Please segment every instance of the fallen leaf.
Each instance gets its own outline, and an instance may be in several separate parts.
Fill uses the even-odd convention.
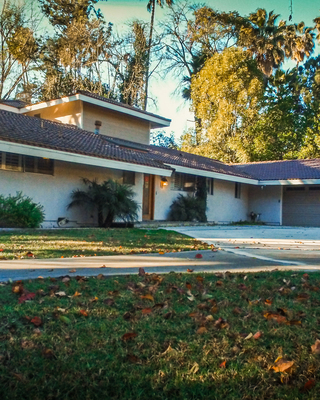
[[[187,289],[191,290],[192,286],[189,282],[186,282],[186,285]]]
[[[105,277],[103,274],[98,274],[97,277],[98,280],[102,280],[106,278]]]
[[[291,372],[294,365],[294,361],[290,361],[286,360],[281,357],[277,357],[279,358],[275,361],[275,365],[271,368],[274,369],[276,373],[277,372],[285,373],[289,373]]]
[[[160,256],[161,255],[165,254],[165,252],[163,251],[159,251]]]
[[[76,269],[72,269],[68,271],[71,273],[75,273],[76,271]]]
[[[311,380],[307,381],[303,387],[302,391],[308,391],[314,387],[316,383],[315,379],[309,379]]]
[[[308,273],[304,273],[306,274],[303,274],[303,278],[305,279],[309,279],[309,277]]]
[[[20,285],[16,285],[12,286],[12,292],[16,294],[22,294],[24,292],[24,288],[22,284],[18,284]]]
[[[223,284],[223,282],[219,280],[219,281],[216,282],[216,286],[222,286]]]
[[[199,334],[203,334],[209,331],[207,329],[206,327],[200,327],[197,331],[196,333]]]
[[[101,266],[101,267],[98,268],[106,268],[106,266],[104,265]]]
[[[148,294],[140,296],[141,299],[144,299],[149,300],[154,302],[154,298],[151,294]]]
[[[63,279],[62,277],[62,282],[65,283],[69,282],[70,280],[70,278],[68,277],[64,277]]]
[[[187,269],[188,274],[189,273],[191,273],[195,270],[191,269]]]
[[[55,295],[59,297],[65,297],[66,295],[67,294],[63,291],[58,291],[60,292],[56,292]]]
[[[202,283],[204,279],[203,277],[199,276],[196,277],[196,278],[198,282]]]
[[[34,299],[36,295],[35,293],[28,293],[23,295],[19,298],[18,303],[20,304],[25,303],[23,302],[28,301]]]
[[[221,368],[226,368],[226,360],[222,362],[219,366]]]
[[[286,321],[286,324],[289,325],[301,325],[301,321],[299,320],[289,320],[291,321]]]
[[[169,345],[165,352],[162,353],[162,357],[163,356],[168,354],[173,355],[175,356],[178,355],[178,351],[177,350],[173,348]]]
[[[88,313],[84,310],[80,310],[80,312],[83,316],[88,317]]]
[[[312,352],[316,354],[320,354],[320,340],[317,339],[314,345],[311,346],[311,348]]]
[[[60,321],[64,322],[66,324],[71,324],[71,320],[67,317],[62,315],[59,316]]]
[[[141,268],[140,266],[138,274],[140,276],[144,276],[146,274],[144,268]]]
[[[76,291],[73,296],[73,297],[77,297],[81,296],[81,293],[77,291]]]
[[[122,340],[125,341],[131,340],[132,339],[136,337],[137,335],[137,333],[133,332],[129,332],[131,333],[127,333],[122,336]]]
[[[269,320],[271,319],[275,320],[279,323],[286,323],[287,321],[286,317],[278,314],[276,313],[270,312],[266,312],[264,315],[265,318]]]
[[[251,334],[250,332],[244,339],[244,340],[248,340],[252,338],[253,336],[252,332]]]
[[[268,299],[266,299],[265,302],[266,305],[272,305],[272,300]]]
[[[32,318],[30,322],[34,324],[34,326],[38,327],[42,325],[42,321],[41,318],[36,316],[37,317]]]
[[[142,314],[148,314],[152,313],[152,309],[150,308],[144,308],[146,309],[142,309],[141,313],[142,311]]]
[[[262,334],[262,332],[258,331],[257,333],[253,335],[253,337],[255,340],[259,340],[257,339],[261,338]]]
[[[43,357],[50,359],[55,358],[56,358],[56,357],[51,349],[43,349],[42,352]]]
[[[195,255],[195,258],[199,259],[203,258],[203,255],[199,253]]]
[[[301,301],[300,302],[308,300],[310,296],[306,293],[300,293],[299,295],[298,293],[297,300],[297,301]]]

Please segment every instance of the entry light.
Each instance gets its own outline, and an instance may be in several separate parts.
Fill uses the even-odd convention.
[[[168,181],[166,177],[161,177],[160,186],[162,189],[164,186],[168,186]]]

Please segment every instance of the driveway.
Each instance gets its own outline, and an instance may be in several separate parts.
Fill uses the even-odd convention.
[[[83,258],[4,260],[0,260],[0,281],[24,279],[33,279],[40,276],[47,277],[55,277],[63,275],[83,275],[87,276],[100,274],[109,275],[133,274],[138,273],[139,267],[143,267],[148,273],[185,272],[190,268],[196,272],[223,272],[227,271],[248,272],[277,269],[286,270],[298,269],[303,270],[320,270],[320,228],[265,227],[231,226],[216,226],[214,227],[182,227],[168,228],[188,235],[216,246],[220,250],[214,251],[193,251],[176,253],[117,256],[87,257]],[[199,252],[202,256],[201,260],[195,257]]]
[[[249,263],[252,258],[263,261],[267,264],[269,262],[281,265],[294,265],[312,269],[320,269],[320,228],[283,227],[267,226],[225,226],[203,227],[184,227],[172,228],[176,231],[206,242],[235,255],[247,257]]]

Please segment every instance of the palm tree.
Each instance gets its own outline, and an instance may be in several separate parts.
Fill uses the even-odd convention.
[[[98,222],[99,227],[110,227],[115,218],[120,218],[126,222],[133,222],[137,217],[137,212],[139,207],[136,201],[133,199],[134,193],[130,186],[118,182],[110,179],[100,184],[95,180],[90,181],[89,179],[83,178],[82,181],[88,187],[86,191],[78,189],[73,191],[71,194],[72,201],[68,205],[67,209],[77,206],[87,206],[95,208],[97,212]]]
[[[239,40],[239,44],[247,49],[250,54],[254,55],[259,67],[264,74],[269,77],[272,73],[274,68],[278,68],[284,60],[285,56],[285,52],[284,48],[285,42],[286,25],[285,21],[281,21],[276,25],[276,21],[279,16],[272,11],[267,14],[266,10],[262,9],[258,9],[255,13],[250,14],[248,19],[241,29]]]
[[[146,78],[145,89],[144,108],[142,109],[146,110],[147,107],[148,91],[149,72],[150,66],[150,58],[152,42],[154,26],[155,14],[155,8],[157,3],[161,8],[165,5],[165,4],[170,7],[174,4],[174,0],[148,0],[147,9],[151,13],[150,30],[148,44],[148,48],[146,68]]]

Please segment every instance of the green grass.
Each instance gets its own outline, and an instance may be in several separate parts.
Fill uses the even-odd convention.
[[[130,399],[134,400],[197,399],[319,399],[320,385],[319,355],[312,353],[311,347],[320,336],[320,273],[313,273],[309,279],[301,273],[261,272],[245,276],[238,274],[180,274],[133,276],[105,279],[91,278],[87,279],[73,278],[68,282],[53,279],[26,281],[20,291],[28,291],[37,294],[33,300],[18,304],[19,294],[13,293],[14,283],[0,286],[0,396],[1,400],[24,399]],[[293,370],[287,374],[278,373],[271,369],[279,355],[295,363]],[[268,311],[282,313],[284,317],[281,322],[264,317]],[[30,320],[38,316],[43,324],[37,329]],[[315,386],[306,391],[303,386],[311,379],[315,379]],[[244,338],[259,331],[263,335],[257,340]],[[123,340],[123,334],[136,333],[132,340]],[[63,290],[67,296],[59,297],[54,294]],[[205,327],[205,333],[197,334],[199,327]],[[300,321],[299,325],[284,323],[288,321]],[[154,299],[140,298],[151,294]],[[219,367],[226,360],[226,368]],[[267,298],[272,305],[264,304]],[[73,296],[77,291],[81,296]]]
[[[163,251],[179,251],[199,249],[205,248],[206,246],[187,236],[171,231],[164,230],[126,229],[53,229],[49,230],[38,230],[0,231],[0,259],[15,259],[26,258],[29,251],[37,258],[55,258],[81,256],[97,256],[121,254],[149,253]]]

